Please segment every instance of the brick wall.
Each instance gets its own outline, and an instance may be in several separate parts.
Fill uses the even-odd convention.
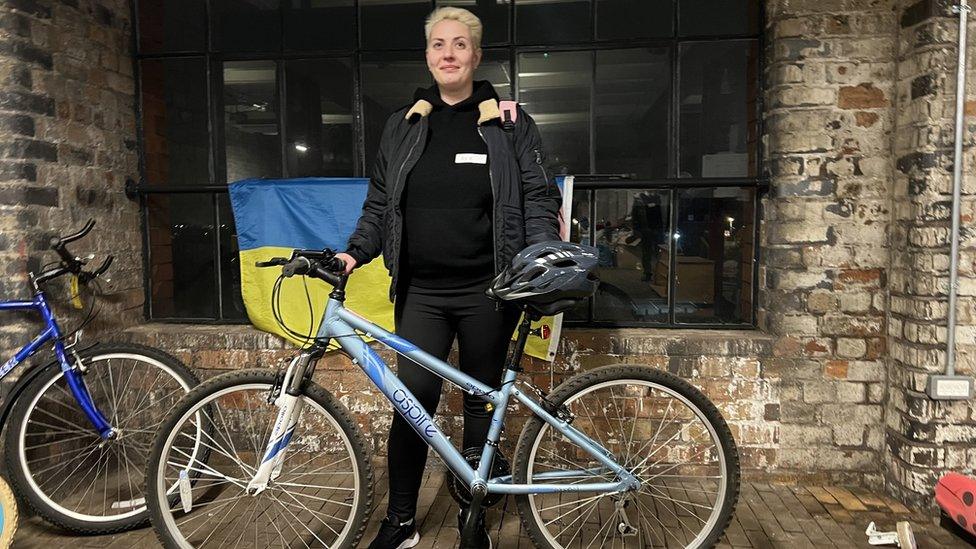
[[[103,311],[94,329],[116,329],[141,318],[141,243],[138,208],[121,194],[124,179],[138,176],[130,37],[129,5],[125,0],[87,1],[8,0],[0,4],[0,262],[5,275],[0,282],[0,296],[7,299],[29,297],[26,273],[29,265],[37,272],[37,263],[30,260],[52,261],[53,253],[46,253],[48,236],[81,227],[90,216],[99,223],[93,234],[76,245],[76,253],[96,252],[99,260],[109,253],[117,255],[106,291],[114,294],[101,301]],[[7,351],[20,347],[37,328],[38,318],[10,315],[19,321],[3,323],[0,349]],[[48,285],[55,295],[67,296],[65,280]],[[74,313],[71,320],[62,323],[65,329],[76,325],[80,315]]]
[[[885,478],[892,493],[915,506],[931,505],[931,490],[940,474],[950,469],[972,474],[976,461],[976,419],[972,402],[930,401],[924,393],[928,374],[944,372],[945,359],[950,233],[958,17],[952,14],[946,1],[903,2],[896,31],[899,43],[897,77],[896,128],[893,138],[893,219],[891,237],[888,398],[886,424]],[[957,372],[969,375],[976,373],[976,273],[976,234],[972,230],[976,208],[973,143],[976,130],[970,117],[964,127],[964,169],[957,341]],[[976,114],[974,93],[968,93],[967,115]],[[968,29],[971,45],[976,28],[971,22]],[[976,46],[969,45],[968,57],[976,56]],[[970,91],[976,74],[968,72]]]
[[[781,407],[776,467],[783,472],[819,470],[831,476],[856,476],[863,482],[880,481],[879,459],[883,446],[882,418],[885,394],[886,305],[890,203],[892,104],[895,91],[895,34],[897,11],[893,1],[783,0],[767,2],[766,145],[771,191],[765,200],[761,244],[759,323],[761,328],[775,337],[772,392]]]

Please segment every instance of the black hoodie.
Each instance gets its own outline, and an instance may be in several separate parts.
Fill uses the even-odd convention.
[[[427,100],[434,106],[429,118],[429,129],[422,155],[407,177],[402,202],[404,218],[403,264],[406,276],[401,282],[424,288],[456,288],[480,284],[494,276],[492,226],[492,194],[487,155],[487,145],[478,132],[479,102],[499,98],[488,81],[477,81],[470,97],[454,105],[448,105],[441,99],[437,86],[417,90],[414,100]]]

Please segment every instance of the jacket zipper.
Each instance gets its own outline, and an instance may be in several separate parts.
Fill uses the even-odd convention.
[[[542,157],[541,153],[539,149],[533,149],[536,158],[536,162],[539,166],[542,171],[545,180],[546,188],[546,197],[550,196],[550,180],[542,161]]]
[[[419,143],[421,136],[426,132],[425,120],[421,119],[422,126],[418,132],[417,138],[412,145],[399,169],[396,177],[394,180],[394,191],[396,202],[394,207],[399,218],[399,205],[400,199],[397,186],[403,187],[399,180],[407,163],[408,163],[416,147]],[[399,264],[402,253],[402,244],[403,240],[402,229],[402,218],[400,221],[400,238],[397,244],[396,271],[397,278],[399,274]],[[394,284],[392,290],[395,297],[396,289],[396,278],[391,281]]]
[[[498,244],[496,233],[497,222],[496,221],[497,199],[495,187],[492,174],[490,154],[489,153],[488,158],[489,180],[493,199],[492,204],[492,226],[493,248],[493,259],[495,275],[500,272],[499,268],[497,248]],[[477,132],[485,144],[488,151],[490,153],[490,148],[488,143],[482,132],[482,129],[479,125]]]

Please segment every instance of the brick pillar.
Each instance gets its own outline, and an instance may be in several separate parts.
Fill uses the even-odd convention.
[[[94,328],[113,330],[141,319],[142,287],[141,243],[138,206],[125,198],[122,191],[126,177],[138,178],[132,67],[130,7],[126,0],[89,1],[6,0],[0,4],[0,261],[5,275],[0,281],[0,296],[6,299],[29,297],[26,275],[29,263],[33,269],[54,259],[46,244],[50,235],[81,227],[85,220],[92,216],[99,223],[93,234],[76,246],[76,253],[115,254],[116,261],[111,270],[112,282],[105,287],[116,294],[101,301],[102,312]],[[6,351],[24,344],[28,332],[37,331],[38,319],[23,317],[12,323],[13,315],[4,317],[0,348]],[[66,280],[49,285],[53,295],[66,296]],[[62,327],[71,328],[79,319],[77,314]]]
[[[760,327],[777,336],[773,359],[765,362],[763,376],[773,382],[774,398],[781,402],[777,467],[784,471],[819,472],[828,479],[847,482],[879,482],[883,435],[886,310],[891,163],[890,158],[896,15],[893,0],[855,2],[835,0],[770,0],[767,4],[766,134],[767,168],[772,188],[764,203],[759,313]]]
[[[924,391],[929,374],[944,372],[948,293],[955,88],[958,18],[950,13],[949,2],[902,2],[899,11],[899,60],[897,72],[897,119],[894,140],[894,220],[891,231],[892,250],[889,343],[890,350],[889,393],[886,417],[885,476],[890,493],[916,507],[931,506],[933,484],[944,471],[951,470],[972,474],[976,459],[976,416],[972,402],[929,401]],[[973,143],[976,101],[969,100],[965,137],[963,198],[957,341],[957,373],[976,374],[976,232],[972,231],[976,210]],[[969,25],[970,45],[976,32],[976,25]],[[973,90],[974,73],[969,71],[969,89]],[[976,56],[976,47],[969,46],[968,57]]]

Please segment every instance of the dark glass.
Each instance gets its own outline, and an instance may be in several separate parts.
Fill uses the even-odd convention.
[[[754,197],[752,188],[727,188],[687,189],[678,191],[677,229],[675,235],[676,260],[675,289],[675,318],[678,323],[708,323],[739,324],[752,322],[752,269],[754,253]]]
[[[372,175],[372,166],[386,120],[396,110],[412,103],[414,91],[419,87],[430,87],[433,83],[423,52],[364,55],[361,63],[362,87],[362,97],[365,131],[366,175]]]
[[[219,51],[278,51],[281,47],[281,23],[280,0],[211,0],[211,13],[212,43],[214,48]]]
[[[672,0],[662,1],[634,0],[596,0],[596,27],[598,39],[624,39],[669,37],[673,36],[673,4]]]
[[[668,48],[601,50],[596,53],[595,122],[595,173],[630,173],[642,178],[662,178],[667,176],[669,152],[668,141],[668,124],[671,88],[671,69]]]
[[[591,0],[535,0],[530,2],[516,2],[516,41],[520,44],[547,44],[565,42],[588,42],[591,38]]]
[[[756,175],[757,127],[756,105],[758,80],[757,73],[758,49],[754,40],[684,43],[680,47],[679,128],[680,177],[740,177]]]
[[[285,152],[288,177],[323,176],[349,177],[354,175],[353,104],[353,83],[352,62],[347,59],[290,60],[285,63],[286,131],[286,141]]]
[[[206,81],[205,61],[201,58],[140,60],[142,124],[146,182],[153,185],[209,185],[209,143]]]
[[[471,11],[481,20],[483,28],[482,46],[509,44],[509,13],[511,0],[435,0],[435,6],[439,7],[448,6],[458,7]]]
[[[285,0],[284,21],[285,30],[284,35],[285,49],[296,51],[339,49],[355,49],[357,45],[355,18],[355,6],[353,0]]]
[[[432,10],[430,0],[359,0],[362,47],[372,49],[424,48],[425,44],[424,31],[424,21]]]
[[[667,236],[669,224],[669,191],[649,190],[597,190],[595,194],[594,234],[600,260],[598,272],[601,282],[593,301],[593,320],[598,321],[620,321],[662,323],[668,322],[668,286],[669,266],[667,262]]]
[[[758,33],[759,23],[759,0],[679,0],[679,35],[685,36],[740,35],[754,35]]]
[[[185,51],[202,52],[206,50],[206,36],[205,29],[206,19],[205,2],[198,0],[138,0],[139,47],[140,53],[155,53]]]
[[[576,243],[592,246],[593,242],[591,215],[592,190],[576,190],[573,195],[569,241]],[[590,300],[585,300],[565,313],[565,320],[570,321],[587,322],[589,318]]]
[[[217,318],[217,309],[214,252],[214,208],[211,194],[173,194],[169,195],[151,194],[146,199],[149,236],[149,243],[152,317],[157,318]]]
[[[247,316],[242,297],[241,288],[241,273],[238,241],[236,228],[230,205],[229,194],[217,194],[217,198],[219,229],[221,289],[222,303],[221,318],[227,320],[246,320]]]
[[[281,176],[279,130],[278,125],[276,83],[276,63],[272,61],[237,61],[223,63],[224,134],[226,181],[232,182],[248,178]]]
[[[519,55],[518,99],[527,112],[534,118],[540,132],[546,156],[546,164],[554,174],[587,174],[590,168],[589,151],[590,140],[589,133],[590,99],[592,75],[592,52],[554,52],[550,53],[524,53]]]
[[[481,62],[475,76],[475,80],[486,80],[492,83],[496,92],[501,100],[512,100],[511,64],[508,50],[482,50],[483,54]]]

